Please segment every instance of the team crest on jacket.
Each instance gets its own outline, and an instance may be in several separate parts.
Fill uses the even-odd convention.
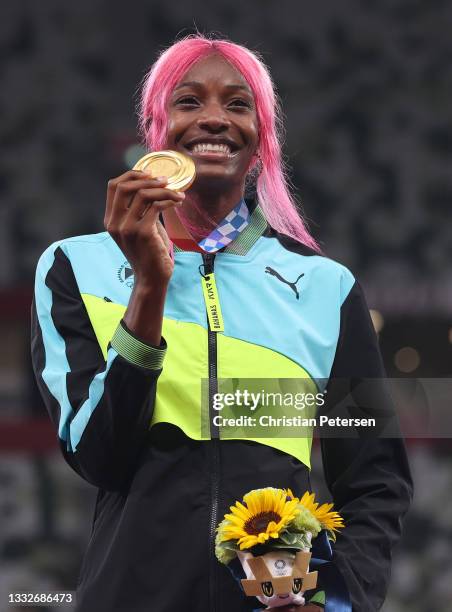
[[[120,282],[124,284],[131,289],[133,288],[134,284],[134,273],[128,261],[125,261],[120,267],[117,272],[117,275]]]

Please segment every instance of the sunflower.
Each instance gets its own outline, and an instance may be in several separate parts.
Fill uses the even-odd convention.
[[[334,532],[344,527],[343,519],[337,511],[331,511],[333,504],[324,504],[319,507],[319,503],[315,501],[315,494],[313,493],[305,492],[303,496],[299,501],[299,503],[311,512],[317,519],[323,528],[330,532],[334,540],[335,538]]]
[[[220,543],[230,540],[236,540],[241,550],[249,548],[257,544],[262,544],[271,538],[278,538],[281,532],[293,519],[299,511],[297,507],[298,502],[296,498],[287,500],[286,490],[269,487],[252,491],[245,495],[242,503],[238,502],[230,508],[232,514],[227,514],[218,529]]]
[[[300,500],[295,496],[290,488],[288,488],[284,490],[286,494],[286,500],[289,501],[292,499],[297,499],[297,502]]]

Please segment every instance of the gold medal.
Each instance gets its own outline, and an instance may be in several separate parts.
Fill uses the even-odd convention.
[[[154,178],[161,176],[167,177],[168,181],[166,188],[178,191],[184,191],[188,189],[194,181],[196,173],[195,168],[195,164],[191,158],[179,152],[171,150],[151,152],[138,160],[132,169],[142,171],[150,175]]]

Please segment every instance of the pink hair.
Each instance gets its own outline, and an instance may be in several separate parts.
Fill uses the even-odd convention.
[[[262,170],[257,180],[256,191],[259,204],[270,225],[278,231],[294,238],[321,254],[321,248],[310,234],[303,219],[299,215],[294,199],[290,192],[281,153],[282,123],[280,107],[268,69],[257,54],[244,47],[222,39],[208,38],[199,34],[185,37],[164,50],[144,78],[139,109],[139,125],[147,150],[162,150],[165,146],[166,138],[169,97],[186,72],[198,61],[217,52],[240,72],[251,88],[254,97],[259,127],[259,156],[262,162]]]

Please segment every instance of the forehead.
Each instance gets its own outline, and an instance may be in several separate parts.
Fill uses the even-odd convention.
[[[252,91],[247,82],[241,73],[225,59],[221,55],[213,54],[196,62],[185,74],[175,88],[182,87],[184,83],[198,83],[202,85],[216,85],[226,87],[236,85],[245,90],[252,95]]]

